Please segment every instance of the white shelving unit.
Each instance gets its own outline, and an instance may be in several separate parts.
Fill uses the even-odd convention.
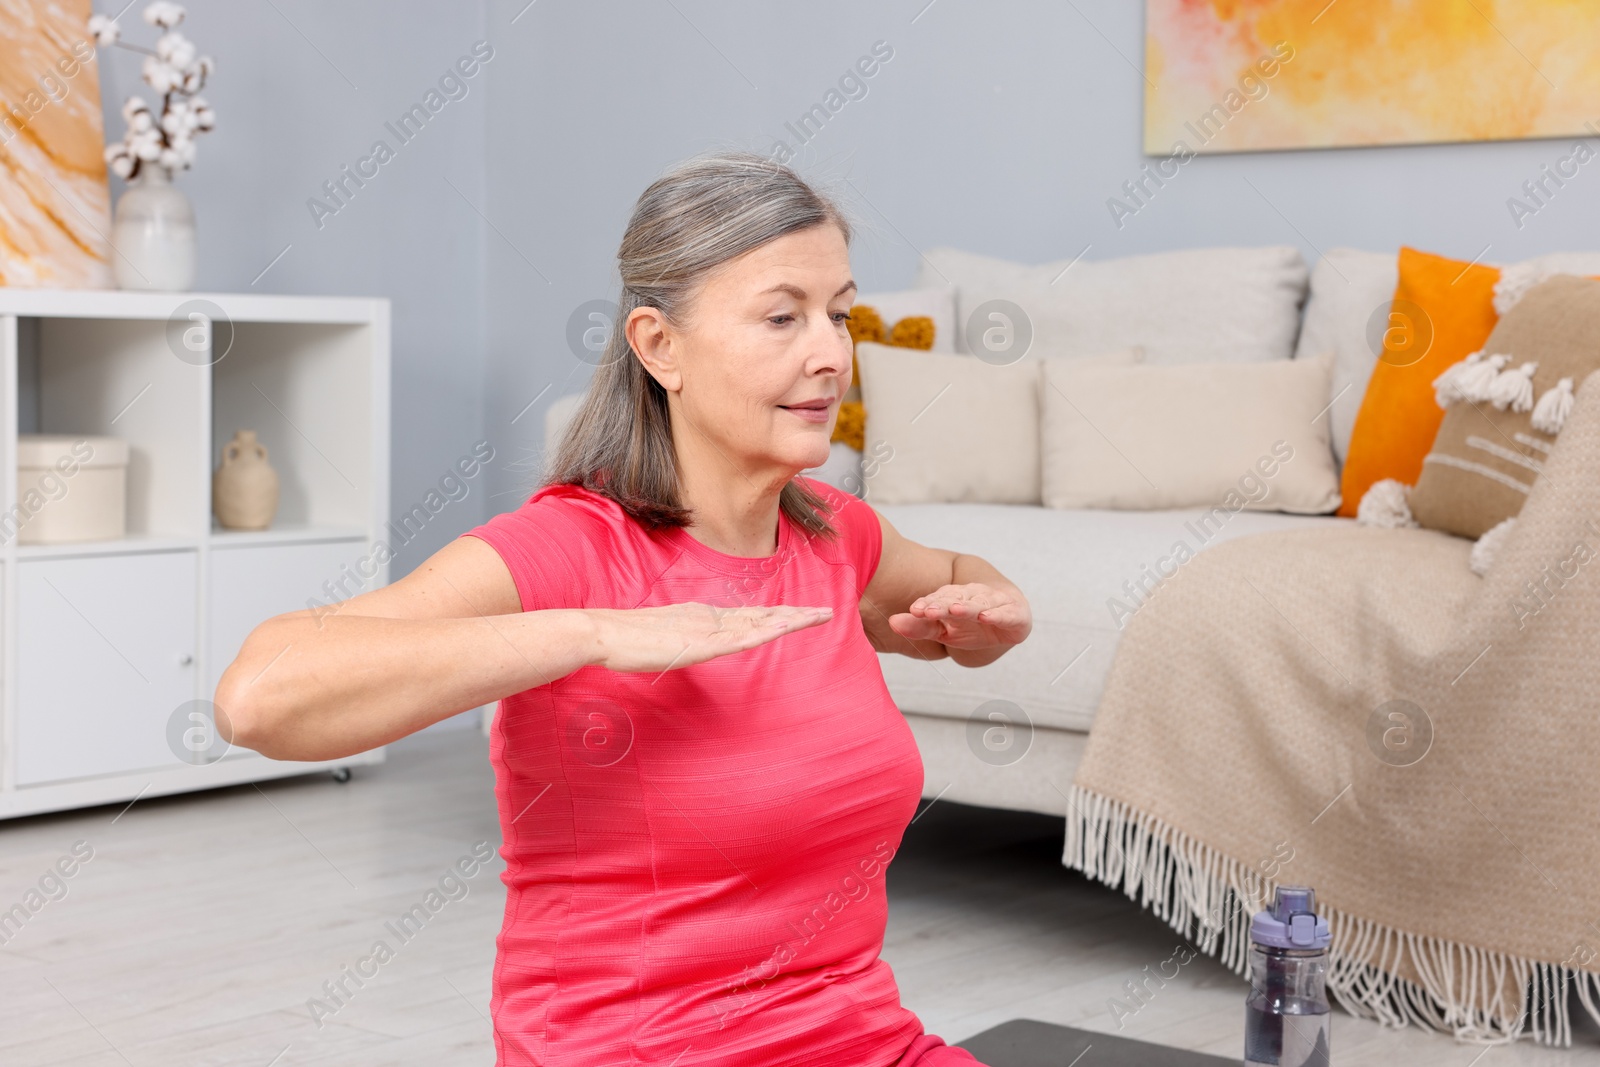
[[[378,762],[382,749],[327,763],[281,762],[242,749],[198,758],[170,739],[174,724],[207,701],[251,628],[272,615],[345,598],[388,582],[388,567],[375,559],[389,509],[389,306],[386,300],[203,293],[140,293],[110,290],[58,291],[0,288],[0,782],[0,818],[92,805]],[[127,537],[111,542],[19,546],[17,528],[31,513],[18,502],[18,433],[106,435],[128,439]],[[240,428],[255,430],[280,477],[280,504],[271,529],[258,532],[223,531],[211,516],[211,478],[224,446]]]

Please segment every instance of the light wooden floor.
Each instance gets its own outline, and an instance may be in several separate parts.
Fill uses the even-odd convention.
[[[335,1065],[442,1067],[493,1063],[487,1009],[490,973],[502,904],[498,859],[468,882],[468,896],[448,903],[366,983],[332,1017],[315,1024],[306,1002],[389,933],[384,926],[422,899],[446,868],[482,840],[499,845],[484,739],[473,731],[457,731],[410,739],[392,749],[390,761],[341,786],[318,776],[0,824],[0,909],[7,909],[80,839],[94,855],[0,952],[0,1064],[147,1067]],[[891,916],[884,954],[896,971],[904,999],[933,1031],[954,1042],[1010,1018],[1027,1017],[1118,1033],[1107,1004],[1128,977],[1171,956],[1176,936],[1124,898],[1060,867],[1061,821],[937,803],[917,818],[889,872]],[[1236,1057],[1240,1047],[1244,985],[1203,956],[1191,963],[1119,1032],[1125,1035]],[[1335,1064],[1475,1065],[1600,1063],[1600,1034],[1585,1026],[1571,1050],[1464,1046],[1437,1035],[1386,1030],[1335,1011]]]

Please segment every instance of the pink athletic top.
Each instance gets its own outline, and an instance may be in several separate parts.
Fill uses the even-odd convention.
[[[879,561],[882,530],[865,502],[815,480],[804,479],[831,506],[839,540],[809,537],[780,513],[777,553],[765,558],[734,557],[711,549],[677,526],[649,532],[609,499],[574,485],[545,486],[518,508],[468,532],[495,547],[514,577],[523,610],[582,607],[629,609],[694,601],[720,605],[831,605],[833,618],[752,649],[666,672],[616,672],[593,666],[501,700],[491,740],[508,894],[493,979],[492,1012],[500,1067],[620,1064],[861,1067],[977,1061],[928,1034],[901,1001],[890,966],[879,958],[886,924],[885,870],[919,801],[924,771],[910,730],[893,702],[858,614],[859,600]]]

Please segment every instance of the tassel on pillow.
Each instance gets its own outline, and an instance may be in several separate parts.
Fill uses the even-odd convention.
[[[1497,410],[1505,410],[1509,407],[1514,412],[1529,412],[1533,406],[1532,376],[1538,364],[1530,360],[1514,370],[1507,370],[1500,374],[1488,388],[1486,398]]]
[[[1512,517],[1502,521],[1481,535],[1474,545],[1469,557],[1469,567],[1474,573],[1482,577],[1490,569],[1502,546],[1514,527],[1517,517]]]
[[[1540,398],[1531,415],[1531,425],[1533,429],[1552,435],[1559,434],[1574,405],[1573,378],[1565,377],[1558,381],[1557,385],[1547,390]]]
[[[1437,404],[1442,409],[1447,409],[1454,402],[1463,398],[1460,391],[1460,379],[1463,373],[1473,366],[1479,363],[1484,353],[1480,350],[1468,355],[1463,361],[1453,364],[1434,380],[1433,384]]]
[[[1461,398],[1476,403],[1488,400],[1492,388],[1511,357],[1504,354],[1495,354],[1469,367],[1464,367],[1456,379],[1457,391]]]
[[[1383,479],[1373,484],[1363,496],[1358,506],[1357,523],[1382,528],[1410,528],[1418,525],[1412,514],[1409,503],[1410,487],[1394,479]]]

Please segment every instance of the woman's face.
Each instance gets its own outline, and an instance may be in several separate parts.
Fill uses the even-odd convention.
[[[851,384],[853,346],[845,323],[855,295],[846,242],[837,225],[822,224],[778,238],[733,260],[711,275],[691,303],[687,322],[662,328],[676,373],[652,371],[673,396],[674,437],[693,454],[696,438],[709,441],[722,455],[737,462],[746,475],[769,470],[782,479],[826,461],[841,398]],[[808,413],[796,407],[821,404]]]

